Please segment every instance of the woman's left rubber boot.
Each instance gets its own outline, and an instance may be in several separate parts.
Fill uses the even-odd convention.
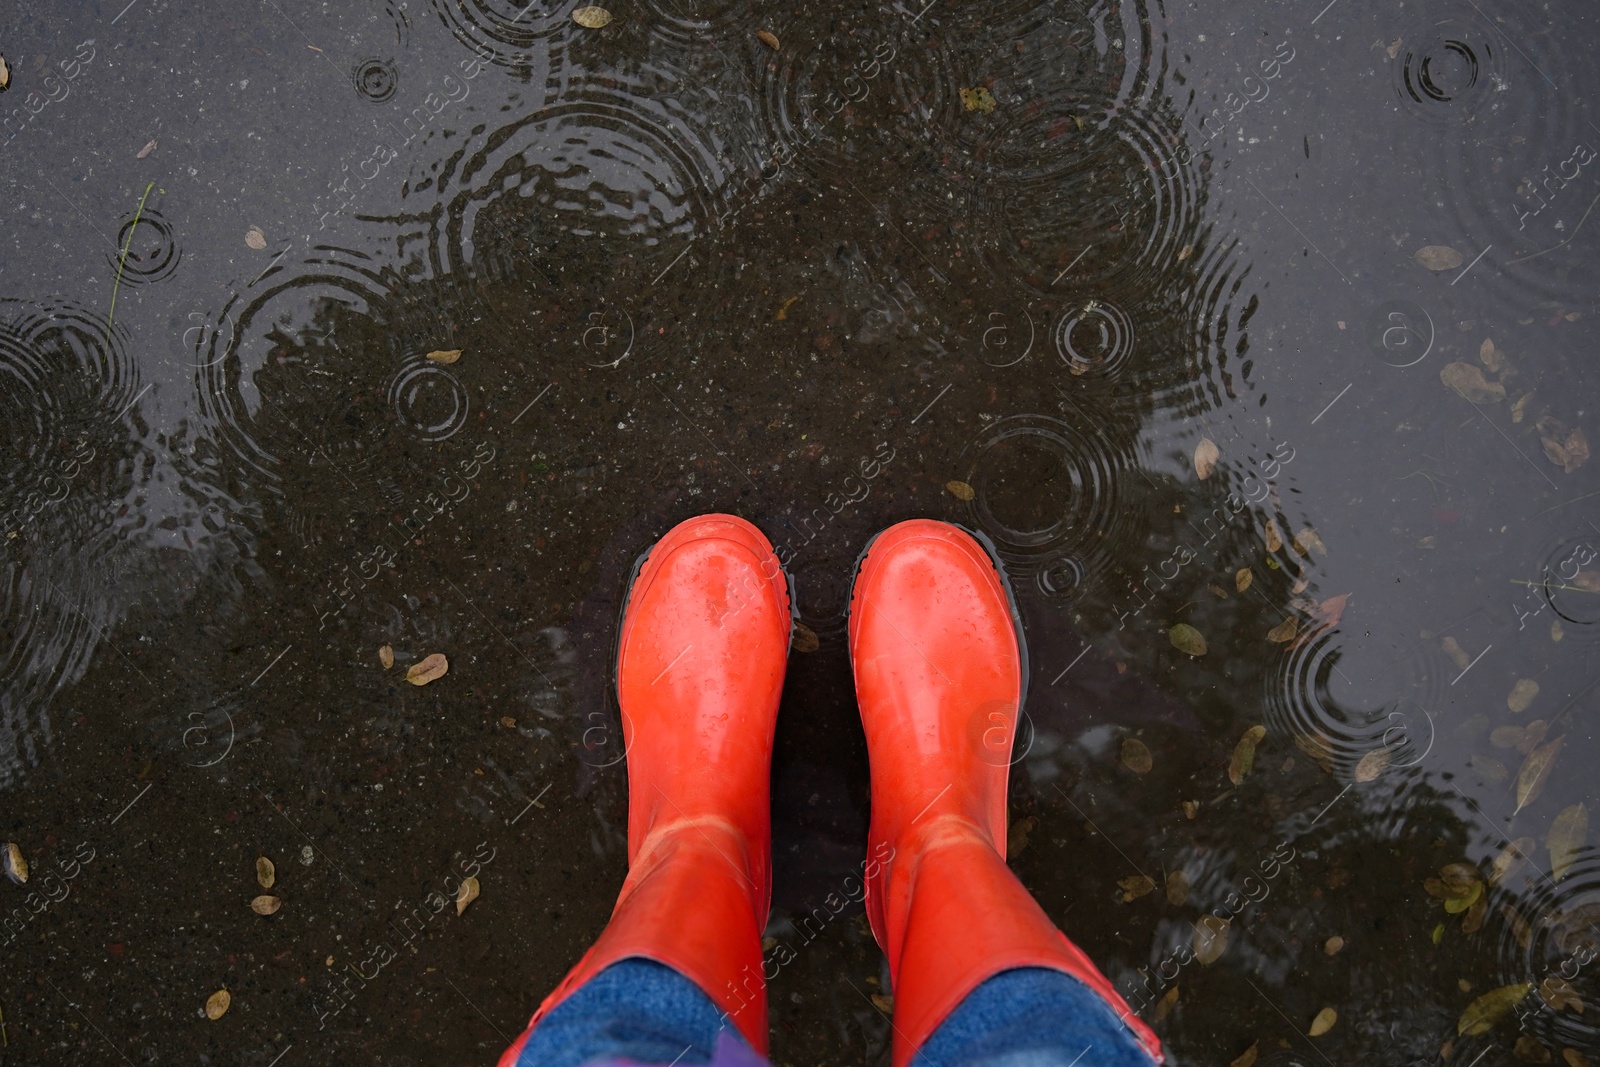
[[[639,956],[670,966],[696,983],[759,1052],[767,1048],[767,1009],[760,940],[770,904],[770,760],[791,632],[788,581],[767,539],[752,524],[731,515],[705,515],[688,520],[667,533],[651,550],[630,590],[621,629],[616,680],[629,778],[629,871],[609,923],[595,943],[533,1016],[528,1030],[584,983],[614,962]],[[501,1057],[500,1067],[512,1067],[527,1039],[527,1032]]]

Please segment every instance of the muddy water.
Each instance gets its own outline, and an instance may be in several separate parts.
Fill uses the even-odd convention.
[[[851,565],[871,533],[913,515],[964,522],[994,539],[1028,630],[1030,697],[1012,749],[1012,864],[1055,920],[1089,951],[1182,1063],[1410,1063],[1592,1058],[1600,880],[1589,828],[1600,617],[1600,467],[1588,461],[1598,284],[1595,16],[1585,5],[1051,3],[756,6],[645,1],[586,31],[563,4],[428,0],[189,9],[166,0],[58,5],[0,20],[6,191],[0,285],[0,826],[33,866],[27,886],[0,884],[6,959],[0,978],[5,1062],[489,1063],[602,926],[625,869],[626,770],[608,668],[630,565],[672,523],[709,510],[749,517],[785,552],[817,650],[792,654],[774,769],[775,900],[768,951],[776,1064],[887,1063],[886,972],[848,887],[866,857],[867,769],[843,642]],[[1457,1033],[1477,997],[1522,982],[1535,986],[1482,1033]],[[252,914],[258,855],[274,859],[279,912]],[[449,655],[448,676],[417,689],[400,672],[434,651]],[[464,915],[434,907],[469,873],[484,890]],[[1143,774],[1121,758],[1131,738],[1152,754]],[[233,1007],[213,1023],[201,1007],[223,987]],[[1239,739],[1266,729],[1246,772]]]

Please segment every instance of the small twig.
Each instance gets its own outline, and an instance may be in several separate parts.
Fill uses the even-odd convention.
[[[115,307],[120,286],[120,280],[137,226],[142,216],[142,211],[149,194],[154,187],[155,183],[150,181],[141,199],[119,260],[118,268],[114,284],[113,293],[110,310],[108,314],[107,338],[109,342],[109,332],[114,320]]]

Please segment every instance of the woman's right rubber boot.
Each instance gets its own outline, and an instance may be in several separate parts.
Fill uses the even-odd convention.
[[[1068,973],[1100,995],[1159,1064],[1161,1045],[1084,953],[1057,929],[1005,863],[1009,758],[1022,691],[1021,638],[1004,580],[983,545],[959,527],[929,520],[911,520],[885,530],[868,548],[855,582],[849,625],[850,652],[870,760],[872,813],[867,854],[883,858],[866,885],[866,910],[876,938],[889,960],[894,996],[893,1066],[904,1067],[954,1008],[985,979],[1017,967],[1044,967]]]
[[[770,896],[770,760],[791,632],[788,581],[767,539],[752,524],[730,515],[706,515],[688,520],[667,533],[651,550],[628,594],[617,662],[617,685],[629,779],[628,834],[629,871],[606,930],[534,1015],[525,1034],[502,1055],[499,1067],[513,1067],[538,1021],[590,979],[623,958],[647,958],[669,966],[696,983],[758,1052],[767,1048],[767,1008],[760,937],[767,921]]]

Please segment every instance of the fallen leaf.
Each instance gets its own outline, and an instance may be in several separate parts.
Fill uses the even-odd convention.
[[[1143,875],[1127,876],[1116,883],[1123,891],[1122,902],[1130,902],[1146,895],[1154,890],[1155,884],[1153,880]]]
[[[267,240],[261,228],[257,226],[252,226],[247,231],[244,239],[248,247],[254,250],[264,250],[267,246]]]
[[[16,843],[8,842],[4,844],[3,857],[3,865],[5,873],[10,880],[19,885],[27,883],[29,876],[29,866],[21,849]]]
[[[1341,936],[1335,935],[1328,938],[1325,942],[1323,948],[1324,953],[1330,957],[1337,955],[1345,946],[1346,942]]]
[[[1506,701],[1509,710],[1515,713],[1522,713],[1527,709],[1540,691],[1540,686],[1535,680],[1523,678],[1516,682]]]
[[[805,654],[816,652],[820,646],[819,636],[810,628],[802,623],[795,623],[792,641],[792,648],[797,652]]]
[[[985,114],[991,113],[997,108],[997,101],[987,87],[979,86],[970,88],[963,88],[959,90],[958,94],[966,111],[978,111]]]
[[[1545,977],[1539,987],[1539,994],[1553,1009],[1558,1010],[1569,1008],[1581,1014],[1584,1010],[1583,1000],[1567,979],[1557,976]]]
[[[1305,527],[1293,539],[1292,546],[1298,555],[1309,555],[1313,548],[1321,554],[1326,555],[1328,551],[1313,527]]]
[[[1244,592],[1253,584],[1253,572],[1250,567],[1245,567],[1238,570],[1235,575],[1235,587],[1238,592]]]
[[[1586,837],[1588,816],[1585,804],[1579,803],[1562,810],[1555,819],[1546,841],[1551,856],[1552,878],[1558,882],[1575,861]]]
[[[1490,733],[1490,743],[1498,748],[1515,748],[1520,744],[1526,732],[1526,728],[1513,725],[1505,725],[1497,728]]]
[[[385,644],[379,648],[378,654],[381,666],[386,670],[392,668],[394,664],[394,652],[392,646]]]
[[[1202,480],[1208,479],[1214,471],[1220,456],[1220,449],[1210,438],[1202,438],[1195,447],[1193,454],[1193,464],[1198,477]]]
[[[1190,624],[1179,623],[1172,626],[1168,632],[1169,640],[1173,646],[1181,652],[1193,656],[1204,656],[1208,650],[1207,642],[1202,634]]]
[[[1511,410],[1511,418],[1513,423],[1521,423],[1526,416],[1527,410],[1533,398],[1534,393],[1526,393],[1513,403]]]
[[[1580,570],[1572,580],[1572,584],[1580,590],[1592,593],[1600,593],[1600,571]]]
[[[1559,620],[1553,620],[1551,626],[1550,635],[1552,642],[1558,642],[1562,640],[1564,636],[1564,629],[1561,625]]]
[[[515,729],[517,726],[517,721],[514,717],[508,716],[503,716],[500,720],[502,726],[511,729]]]
[[[1475,865],[1463,862],[1456,862],[1442,866],[1439,870],[1440,878],[1449,895],[1463,895],[1476,886],[1481,889],[1482,877]]]
[[[1419,249],[1414,255],[1414,260],[1427,269],[1434,271],[1450,270],[1460,266],[1464,260],[1463,254],[1448,246],[1430,245]]]
[[[1182,802],[1182,807],[1186,818],[1192,820],[1196,818],[1199,810],[1199,802],[1191,800],[1186,800]]]
[[[1193,254],[1194,247],[1191,243],[1183,247],[1179,252],[1177,258],[1180,262],[1184,261]]]
[[[407,681],[416,686],[423,686],[445,675],[449,668],[447,657],[441,653],[434,653],[408,668],[405,676]]]
[[[11,78],[10,69],[3,56],[0,56],[0,92],[6,91],[9,87]]]
[[[1463,914],[1483,897],[1483,883],[1479,881],[1468,887],[1462,895],[1445,897],[1444,908],[1447,914]]]
[[[1319,625],[1325,628],[1330,628],[1338,625],[1351,594],[1346,593],[1327,598],[1318,605],[1314,614]]]
[[[1482,995],[1469,1004],[1458,1020],[1457,1035],[1474,1036],[1486,1033],[1507,1016],[1515,1005],[1533,988],[1532,983],[1524,982],[1500,987]]]
[[[1562,1056],[1568,1067],[1591,1067],[1591,1059],[1578,1050],[1569,1047],[1563,1049]]]
[[[1464,670],[1471,664],[1471,658],[1459,644],[1453,636],[1446,636],[1441,642],[1441,648],[1457,666],[1458,670]]]
[[[1490,371],[1498,374],[1504,365],[1503,355],[1495,347],[1491,339],[1486,338],[1480,346],[1479,355],[1480,362]]]
[[[1520,948],[1526,949],[1531,942],[1533,930],[1531,926],[1511,904],[1501,904],[1500,913],[1511,929]]]
[[[461,348],[456,350],[436,350],[428,353],[425,358],[433,362],[447,365],[456,363],[464,352]]]
[[[1165,1019],[1177,1002],[1180,988],[1178,985],[1173,985],[1169,990],[1158,1002],[1152,1013],[1152,1021],[1158,1023]]]
[[[1316,1037],[1323,1035],[1332,1029],[1336,1023],[1338,1016],[1336,1011],[1330,1007],[1325,1007],[1319,1011],[1313,1020],[1308,1031],[1309,1036]]]
[[[1562,467],[1565,473],[1572,473],[1588,459],[1590,454],[1585,435],[1579,427],[1569,431],[1557,420],[1549,416],[1539,419],[1537,425],[1546,456],[1554,463]]]
[[[1205,915],[1195,926],[1195,932],[1192,939],[1192,947],[1196,959],[1204,965],[1212,964],[1223,955],[1227,947],[1229,935],[1229,922],[1215,915]]]
[[[1014,820],[1008,830],[1006,855],[1008,859],[1013,859],[1025,850],[1029,842],[1032,831],[1037,824],[1037,819],[1031,816]]]
[[[231,997],[227,989],[221,989],[211,995],[205,1003],[205,1013],[207,1018],[214,1021],[222,1017],[227,1011],[231,1004]]]
[[[1233,751],[1227,773],[1231,784],[1238,785],[1252,770],[1258,744],[1266,735],[1266,728],[1260,724],[1249,728],[1241,737]]]
[[[966,502],[972,501],[976,494],[972,486],[964,481],[952,480],[945,483],[945,489],[959,500]]]
[[[1488,382],[1479,368],[1465,363],[1453,362],[1446,365],[1440,372],[1441,381],[1465,399],[1480,405],[1498,402],[1506,397],[1504,385]]]
[[[1281,623],[1270,630],[1266,635],[1268,640],[1275,643],[1282,643],[1290,641],[1296,637],[1298,630],[1298,617],[1290,616]]]
[[[1531,751],[1518,773],[1516,786],[1517,804],[1514,815],[1537,797],[1547,780],[1564,741],[1564,735]]]
[[[1520,1061],[1538,1064],[1550,1063],[1552,1059],[1550,1051],[1530,1035],[1524,1034],[1519,1036],[1513,1049],[1513,1056]]]
[[[1386,747],[1381,747],[1368,752],[1358,761],[1354,774],[1355,781],[1359,783],[1371,782],[1378,778],[1388,767],[1392,758],[1390,749]]]
[[[1430,937],[1433,945],[1437,947],[1441,944],[1445,928],[1444,923],[1438,923],[1431,932]]]
[[[1530,753],[1544,741],[1548,731],[1549,723],[1544,720],[1532,720],[1524,729],[1522,738],[1515,746],[1519,753],[1525,756]]]
[[[605,27],[613,21],[613,16],[606,8],[595,6],[587,6],[575,9],[572,14],[573,20],[579,25],[588,29],[599,29]]]
[[[481,890],[479,880],[475,877],[470,876],[462,880],[456,900],[456,910],[459,917],[471,903],[479,897]]]
[[[886,1015],[892,1015],[893,1012],[894,1002],[892,995],[876,994],[872,994],[870,999],[875,1007],[881,1012]]]
[[[266,916],[272,915],[280,909],[282,901],[278,896],[265,895],[259,895],[252,899],[250,906],[256,914]]]
[[[1147,746],[1136,738],[1128,737],[1123,739],[1120,752],[1121,760],[1129,769],[1139,774],[1147,773],[1152,769],[1153,763],[1151,754]]]
[[[764,44],[774,51],[780,50],[781,45],[778,37],[770,31],[764,29],[756,31],[756,37]]]
[[[1181,870],[1167,873],[1165,890],[1168,902],[1174,906],[1182,906],[1187,901],[1190,890],[1190,884],[1186,874]]]
[[[1227,591],[1219,585],[1212,583],[1207,586],[1208,591],[1220,599],[1225,600],[1229,599],[1229,595]]]
[[[1520,868],[1532,855],[1537,845],[1535,838],[1525,836],[1513,840],[1499,853],[1491,863],[1488,884],[1492,887],[1496,886]]]
[[[256,877],[259,885],[265,889],[271,889],[275,883],[275,866],[269,858],[262,856],[255,861]]]
[[[1238,1057],[1231,1061],[1229,1067],[1254,1067],[1259,1054],[1259,1041],[1256,1041]]]
[[[1403,44],[1403,38],[1396,38],[1385,50],[1388,57],[1392,60],[1396,57]]]
[[[1282,547],[1282,540],[1275,520],[1268,519],[1265,529],[1265,545],[1267,553],[1277,553]]]
[[[157,140],[152,139],[136,153],[136,159],[143,159],[148,157],[157,147]]]

